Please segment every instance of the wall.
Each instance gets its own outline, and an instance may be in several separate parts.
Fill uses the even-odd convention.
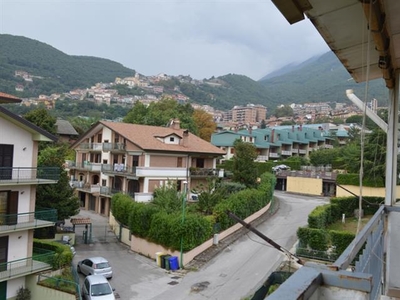
[[[367,187],[363,186],[362,189],[362,195],[368,197],[368,196],[385,197],[385,188],[383,187],[379,188]],[[336,197],[342,197],[355,196],[350,193],[339,187],[337,187],[336,190]],[[360,187],[358,186],[346,185],[340,185],[342,186],[353,193],[357,195],[361,194],[360,193]],[[400,186],[396,186],[396,199],[400,198]]]
[[[42,286],[37,284],[38,276],[36,275],[26,276],[26,282],[25,287],[29,289],[31,292],[31,299],[50,300],[55,300],[53,299],[62,300],[76,300],[76,296],[68,293],[63,292],[53,289]]]
[[[177,168],[177,156],[168,156],[156,155],[152,154],[150,158],[150,167],[170,167]]]
[[[286,191],[288,192],[295,193],[311,195],[316,195],[320,196],[323,192],[323,184],[322,179],[315,178],[293,177],[288,176],[287,179],[287,187]]]

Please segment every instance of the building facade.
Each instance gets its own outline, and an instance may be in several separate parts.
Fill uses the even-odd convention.
[[[171,120],[169,127],[161,127],[122,123],[101,121],[96,124],[70,147],[76,151],[76,160],[68,162],[66,166],[70,173],[71,185],[75,187],[81,202],[81,207],[103,215],[109,215],[112,194],[120,193],[130,195],[135,201],[144,202],[151,201],[155,188],[174,182],[178,191],[191,190],[206,182],[208,177],[223,177],[223,170],[216,170],[217,159],[224,155],[224,151],[181,128],[179,120]]]
[[[36,188],[37,184],[55,184],[59,176],[59,168],[43,168],[37,167],[38,141],[55,141],[56,137],[0,106],[0,232],[0,300],[15,299],[19,287],[24,287],[27,277],[41,271],[51,269],[51,265],[44,262],[46,254],[50,257],[54,253],[42,254],[40,260],[33,246],[34,228],[40,228],[54,226],[58,213],[54,210],[35,211]],[[17,98],[0,92],[0,103],[19,102]]]

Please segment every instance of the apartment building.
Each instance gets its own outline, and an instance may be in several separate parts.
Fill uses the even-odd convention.
[[[117,193],[129,194],[135,201],[146,202],[152,199],[154,189],[174,181],[178,190],[186,190],[190,191],[206,181],[208,177],[223,177],[223,170],[217,170],[216,166],[217,160],[226,152],[181,128],[179,120],[171,120],[168,127],[162,127],[103,121],[96,123],[71,146],[76,152],[76,160],[67,162],[71,178],[71,185],[75,187],[83,209],[90,210],[103,215],[108,215],[110,210],[110,198]]]
[[[211,143],[226,152],[223,159],[228,160],[234,156],[234,142],[239,139],[245,142],[253,143],[257,149],[258,155],[257,160],[260,161],[283,159],[293,156],[299,156],[308,157],[311,151],[323,148],[332,148],[333,139],[328,132],[321,129],[317,129],[301,126],[296,126],[259,129],[254,129],[250,128],[245,130],[233,131],[223,131],[212,135],[211,139]]]
[[[0,300],[15,299],[18,289],[25,286],[27,277],[41,271],[51,269],[51,265],[45,262],[50,260],[54,253],[39,253],[33,246],[34,228],[40,228],[54,226],[58,213],[54,210],[35,211],[36,186],[40,184],[55,184],[59,176],[59,168],[43,168],[37,167],[38,141],[55,141],[56,137],[0,106],[0,231]],[[19,103],[20,99],[0,92],[0,103]]]
[[[240,124],[253,124],[259,122],[267,118],[266,117],[267,109],[263,105],[259,105],[249,104],[245,106],[236,106],[232,109],[230,114],[231,116],[231,120]]]

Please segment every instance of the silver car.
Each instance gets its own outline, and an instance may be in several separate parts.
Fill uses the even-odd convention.
[[[78,272],[88,276],[89,275],[101,275],[107,278],[107,279],[111,279],[113,275],[112,269],[109,263],[105,258],[101,257],[91,257],[78,262],[77,266],[77,270]]]
[[[88,300],[115,300],[114,290],[108,281],[104,276],[100,275],[91,275],[86,277],[82,286],[81,293],[83,299]]]

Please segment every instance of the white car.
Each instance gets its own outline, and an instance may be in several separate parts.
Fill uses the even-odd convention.
[[[77,267],[78,274],[79,273],[81,273],[88,276],[89,275],[101,275],[108,279],[111,279],[113,275],[112,269],[109,263],[105,258],[101,257],[91,257],[78,262]]]
[[[282,164],[280,165],[279,165],[272,167],[273,172],[274,171],[285,170],[290,170],[290,167],[286,165]]]
[[[81,293],[83,299],[88,300],[115,300],[114,290],[108,281],[104,276],[100,275],[91,275],[86,277],[82,286]]]

